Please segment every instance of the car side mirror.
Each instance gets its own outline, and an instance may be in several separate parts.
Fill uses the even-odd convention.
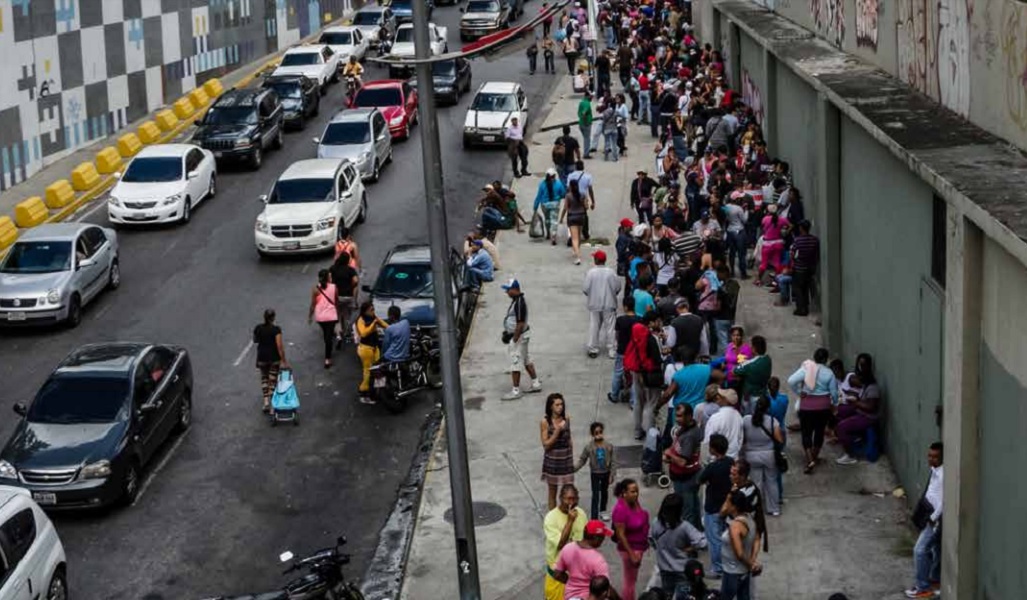
[[[120,179],[122,177],[122,173],[119,171],[115,172],[111,175],[116,179]]]
[[[83,268],[93,266],[95,262],[92,258],[87,258],[79,261],[78,264],[78,268]]]
[[[370,285],[364,284],[360,286],[363,292],[371,293],[372,289]]]
[[[28,411],[27,406],[23,403],[20,402],[13,405],[13,411],[20,416],[25,417]]]
[[[262,203],[267,204],[268,200],[268,196],[265,194],[261,194],[263,195],[258,196],[258,201]]]
[[[314,144],[320,144],[321,142],[320,138],[318,137],[313,137],[312,140]]]
[[[187,175],[187,179],[191,180],[197,178],[199,174],[199,172],[194,170],[194,171],[189,172]]]

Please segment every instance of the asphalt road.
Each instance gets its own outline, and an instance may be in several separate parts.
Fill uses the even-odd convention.
[[[335,85],[323,100],[321,116],[303,132],[287,134],[284,150],[269,153],[260,172],[221,169],[218,196],[198,206],[188,226],[121,232],[122,287],[87,306],[82,325],[74,330],[0,331],[0,380],[4,381],[2,404],[29,401],[54,365],[76,346],[91,342],[121,340],[156,341],[184,345],[191,353],[195,370],[194,421],[188,434],[167,444],[163,455],[150,465],[144,491],[134,506],[102,513],[55,516],[55,521],[69,558],[70,594],[80,599],[184,599],[272,590],[283,582],[276,556],[287,548],[298,554],[331,544],[337,534],[346,534],[355,559],[347,574],[358,578],[363,573],[414,452],[422,425],[434,402],[430,397],[417,398],[406,413],[397,417],[355,401],[360,365],[351,348],[342,353],[331,370],[322,369],[320,331],[306,322],[310,290],[319,268],[328,266],[331,256],[260,262],[253,246],[253,223],[261,208],[257,199],[292,161],[315,156],[311,140],[342,102],[343,86]],[[369,187],[369,217],[355,232],[370,283],[387,251],[396,244],[427,242],[419,128],[415,128],[412,140],[395,146],[395,161],[383,173],[383,181]],[[481,185],[510,171],[503,151],[461,150],[462,123],[471,95],[465,95],[459,106],[442,108],[439,115],[451,238],[457,243],[472,224],[474,203]],[[302,425],[271,428],[260,412],[259,383],[249,336],[266,306],[277,310],[302,401]],[[522,52],[490,62],[475,59],[473,88],[487,80],[520,80],[525,85],[536,124],[552,83],[552,76],[528,75]],[[459,48],[457,7],[437,8],[433,20],[448,27],[451,48]],[[5,406],[0,419],[0,440],[7,440],[17,419]],[[91,222],[107,224],[103,208],[81,215]],[[385,77],[384,69],[372,67],[367,79]]]

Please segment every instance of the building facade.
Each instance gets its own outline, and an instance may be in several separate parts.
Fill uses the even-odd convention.
[[[1027,312],[1016,309],[1027,295],[1027,3],[1014,0],[899,0],[893,4],[870,0],[767,0],[763,2],[694,0],[695,19],[701,37],[724,49],[727,76],[762,121],[773,153],[789,161],[824,251],[820,279],[824,331],[831,348],[851,361],[857,352],[871,352],[885,392],[884,436],[886,448],[910,497],[915,500],[927,484],[926,449],[935,440],[945,440],[943,598],[1019,598],[1027,586],[1025,569],[1027,516],[1018,507],[1027,494],[1027,484],[1004,474],[1027,461],[1027,445],[1019,443],[1027,423]]]

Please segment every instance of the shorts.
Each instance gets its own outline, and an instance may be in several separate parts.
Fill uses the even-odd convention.
[[[568,227],[573,226],[583,226],[585,222],[585,214],[584,213],[580,214],[567,214],[567,223]]]
[[[518,372],[526,365],[533,364],[529,351],[529,336],[526,334],[522,334],[518,342],[511,341],[507,346],[507,350],[511,365],[510,372]]]

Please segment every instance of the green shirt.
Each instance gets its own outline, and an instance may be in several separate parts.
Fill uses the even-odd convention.
[[[558,546],[563,530],[570,516],[564,513],[557,507],[549,511],[544,518],[544,524],[546,564],[551,567],[555,564],[560,550]],[[575,507],[577,515],[566,543],[572,543],[583,539],[585,525],[588,520],[587,515],[581,507]]]
[[[735,376],[743,378],[743,391],[746,395],[755,396],[760,396],[764,394],[766,390],[768,381],[772,374],[772,361],[770,357],[766,355],[758,355],[741,365],[737,366],[733,372]]]
[[[579,124],[583,126],[591,126],[593,119],[593,111],[591,103],[588,98],[583,98],[579,103],[577,111]]]

